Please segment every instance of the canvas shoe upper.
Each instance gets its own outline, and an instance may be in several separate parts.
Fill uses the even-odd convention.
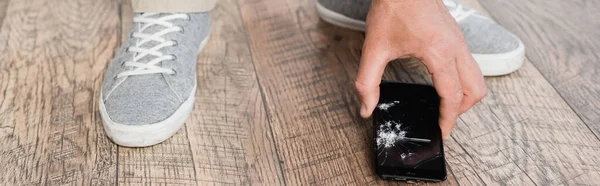
[[[168,13],[137,13],[134,18],[134,22],[130,34],[106,70],[101,95],[100,106],[101,114],[107,134],[115,143],[126,146],[147,146],[162,142],[167,139],[181,127],[193,107],[194,94],[196,86],[196,67],[197,55],[207,42],[210,30],[211,19],[209,13],[194,13],[186,14]]]

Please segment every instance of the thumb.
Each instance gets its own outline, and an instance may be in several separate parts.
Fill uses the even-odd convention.
[[[374,42],[369,42],[367,38],[363,46],[363,51],[358,72],[357,78],[355,82],[355,86],[359,94],[362,103],[360,113],[363,118],[370,117],[378,102],[380,93],[379,85],[381,81],[382,76],[386,66],[389,61],[385,50],[380,50],[378,44]]]

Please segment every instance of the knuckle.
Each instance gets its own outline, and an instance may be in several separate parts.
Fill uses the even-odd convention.
[[[355,83],[355,87],[359,94],[362,94],[367,92],[368,91],[368,87],[364,84],[357,80],[353,83]]]
[[[427,64],[433,72],[438,72],[452,65],[456,55],[456,48],[452,46],[452,41],[444,40],[435,41],[435,43],[425,47],[424,54],[429,59]]]
[[[487,88],[484,83],[483,85],[477,87],[469,90],[467,93],[472,101],[477,102],[481,101],[487,94]]]
[[[464,93],[462,89],[458,89],[460,90],[456,91],[452,97],[452,100],[458,103],[460,103],[464,97]]]
[[[446,59],[450,58],[451,55],[452,57],[452,51],[453,51],[452,47],[448,44],[447,45],[447,41],[441,41],[426,47],[425,53],[433,56],[439,59]]]
[[[476,89],[475,93],[474,93],[476,98],[478,99],[476,100],[482,100],[487,94],[487,86],[485,86],[485,84]]]
[[[462,101],[464,97],[464,93],[462,89],[463,88],[453,91],[448,91],[448,93],[444,96],[442,95],[443,98],[448,99],[448,101],[454,104],[460,104]]]
[[[451,54],[456,45],[459,41],[458,37],[449,35],[436,35],[438,36],[433,36],[430,42],[428,49],[432,52],[437,52],[441,54]]]

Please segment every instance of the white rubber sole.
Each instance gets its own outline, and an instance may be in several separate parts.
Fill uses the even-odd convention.
[[[366,24],[364,21],[356,20],[330,10],[324,7],[317,1],[316,2],[316,7],[317,11],[322,19],[325,21],[337,26],[354,30],[365,32]]]
[[[140,125],[130,125],[117,123],[110,119],[109,117],[103,100],[101,99],[99,104],[100,109],[100,113],[105,131],[108,137],[117,145],[129,147],[145,147],[158,144],[168,139],[176,133],[184,124],[193,109],[195,97],[196,87],[195,85],[189,96],[175,112],[169,117],[167,119],[157,123]],[[202,41],[199,51],[202,51],[208,41],[210,34]]]
[[[525,60],[525,48],[523,43],[519,40],[519,45],[517,49],[510,52],[498,54],[472,54],[474,59],[478,64],[484,76],[500,76],[509,74],[518,70],[523,64]]]
[[[472,54],[474,59],[478,64],[484,76],[499,76],[509,74],[518,70],[524,62],[525,58],[525,48],[523,43],[519,40],[519,47],[515,50],[510,52],[498,54]],[[354,30],[365,32],[366,24],[364,21],[356,20],[330,10],[324,7],[317,1],[316,6],[317,11],[323,20],[337,26]]]

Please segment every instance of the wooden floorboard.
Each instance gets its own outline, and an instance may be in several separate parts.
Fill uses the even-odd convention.
[[[2,93],[0,100],[0,166],[0,185],[107,185],[115,183],[116,160],[116,146],[104,136],[103,129],[96,111],[102,72],[117,45],[118,16],[116,12],[118,3],[114,1],[98,1],[92,0],[76,1],[64,1],[20,0],[9,2],[7,9],[7,13],[0,31],[0,50],[2,54],[0,65],[0,89]]]
[[[600,67],[600,16],[600,1],[578,0],[569,1],[553,0],[534,0],[530,1],[510,0],[504,1],[482,0],[482,4],[487,8],[497,21],[501,23],[521,37],[526,46],[527,56],[569,104],[593,131],[600,137],[600,98],[600,79],[598,75]]]
[[[600,141],[594,133],[588,129],[589,124],[580,118],[581,114],[572,109],[568,98],[564,99],[553,83],[548,81],[548,74],[541,68],[535,68],[547,63],[546,59],[533,58],[529,57],[532,53],[537,53],[552,47],[560,47],[561,43],[555,46],[535,47],[526,44],[528,48],[527,53],[528,59],[522,69],[515,73],[505,77],[487,78],[489,94],[476,108],[461,117],[453,138],[458,144],[460,148],[452,148],[464,150],[464,155],[456,156],[460,164],[465,164],[468,183],[478,179],[487,184],[509,183],[513,185],[559,185],[563,184],[572,185],[598,185],[600,180],[597,176],[600,172]],[[502,17],[494,17],[502,19],[510,14],[516,19],[510,10],[496,6],[486,6],[489,12],[505,12]],[[475,0],[466,0],[463,2],[487,13]],[[540,2],[528,8],[542,9],[547,2]],[[524,40],[533,40],[533,38],[523,35],[519,36]],[[523,23],[527,16],[520,16],[519,21]],[[514,1],[514,5],[528,2]],[[477,176],[468,176],[469,173],[476,173]],[[450,152],[461,154],[460,150]],[[574,5],[563,4],[568,8]],[[474,168],[473,172],[468,171],[470,167]],[[580,91],[569,91],[574,94]],[[454,172],[461,174],[459,170]]]
[[[367,143],[368,135],[364,127],[368,126],[367,122],[359,118],[353,92],[351,77],[347,76],[342,65],[337,61],[327,60],[327,51],[321,48],[328,44],[323,42],[326,38],[320,37],[322,33],[318,29],[319,20],[315,17],[313,8],[304,9],[308,6],[312,7],[309,1],[301,1],[300,7],[286,1],[274,0],[257,1],[251,0],[239,0],[243,20],[247,29],[254,61],[261,86],[264,92],[275,140],[277,144],[287,185],[357,185],[374,184],[380,182],[368,167],[370,164],[371,148]],[[351,54],[347,52],[343,55]]]
[[[248,31],[255,64],[261,85],[265,93],[275,138],[283,164],[286,183],[290,185],[396,185],[401,183],[383,181],[376,176],[371,168],[373,153],[371,149],[372,131],[370,121],[361,119],[358,113],[358,100],[355,94],[353,82],[363,39],[363,34],[334,27],[320,21],[315,11],[313,1],[258,1],[240,0],[242,14]],[[451,174],[449,180],[441,185],[456,185],[456,181]]]
[[[285,162],[285,179],[292,184],[321,184],[342,183],[346,180],[352,180],[353,185],[374,184],[377,180],[369,169],[353,172],[353,167],[369,164],[371,154],[368,141],[370,137],[365,128],[369,122],[357,118],[358,103],[352,92],[352,83],[357,69],[361,43],[361,35],[342,33],[347,31],[326,30],[314,15],[310,1],[268,2],[241,1],[244,18],[247,24],[258,74],[267,95],[270,111],[273,115],[276,142],[286,147],[279,149]],[[455,177],[450,177],[465,185],[479,184],[548,185],[561,184],[565,181],[598,174],[595,170],[599,163],[595,158],[600,144],[598,140],[535,67],[528,62],[519,72],[505,77],[487,78],[490,94],[484,101],[471,111],[462,116],[451,141],[447,142],[449,166]],[[408,82],[429,83],[429,78],[423,66],[418,61],[404,61],[393,64],[385,75],[386,79]],[[309,154],[325,154],[326,160],[293,152],[312,152]],[[319,167],[334,167],[328,172],[314,172]],[[573,157],[584,154],[586,162]],[[597,183],[592,178],[583,183]],[[309,164],[305,163],[306,158],[313,158]],[[256,9],[265,10],[260,12],[252,11]]]
[[[199,59],[198,76],[198,86],[196,98],[195,110],[187,127],[188,135],[194,155],[199,185],[208,185],[204,182],[224,183],[239,185],[283,185],[283,177],[279,160],[271,132],[263,99],[259,89],[259,85],[248,46],[247,32],[243,26],[236,0],[220,0],[219,4],[213,12],[213,28],[210,41]]]
[[[374,174],[372,167],[372,121],[360,118],[358,98],[353,87],[361,53],[364,34],[334,26],[319,20],[312,0],[220,0],[214,12],[211,38],[198,60],[198,85],[194,110],[184,127],[172,138],[161,144],[147,148],[125,148],[114,145],[105,135],[97,109],[97,104],[104,71],[131,26],[133,14],[128,0],[0,0],[0,127],[0,185],[403,185],[403,183],[383,181]],[[449,174],[448,181],[440,183],[419,183],[415,185],[599,185],[600,181],[600,113],[599,79],[595,76],[598,66],[600,43],[598,2],[581,0],[572,1],[542,0],[523,1],[511,0],[503,1],[481,0],[491,15],[499,22],[521,37],[527,46],[527,61],[521,70],[508,76],[487,78],[488,96],[470,111],[461,116],[450,140],[445,143]],[[418,83],[432,83],[424,67],[418,60],[396,60],[385,70],[384,79]],[[476,0],[462,0],[468,5],[484,10]]]
[[[489,91],[487,97],[473,109],[461,116],[456,128],[452,135],[452,140],[446,143],[448,156],[447,160],[452,171],[461,185],[496,185],[500,184],[517,185],[559,185],[563,184],[574,185],[597,185],[600,181],[596,176],[600,170],[600,141],[555,89],[528,59],[524,66],[517,72],[504,77],[486,78]],[[402,67],[418,82],[430,82],[427,75],[423,76],[425,70],[421,64],[417,63],[402,63]],[[465,0],[464,3],[485,12],[475,0]],[[412,75],[419,71],[418,75]]]

